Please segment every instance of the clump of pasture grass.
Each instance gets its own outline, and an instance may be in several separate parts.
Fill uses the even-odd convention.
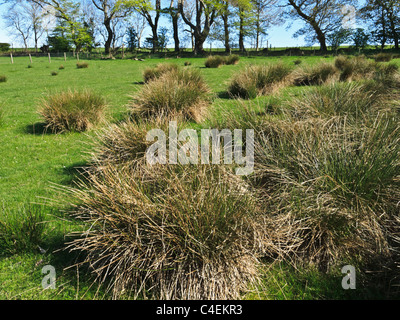
[[[257,65],[249,66],[240,73],[234,76],[229,84],[228,91],[232,96],[247,99],[251,99],[261,95],[272,93],[275,88],[286,84],[288,76],[291,71],[290,67],[282,63],[277,64],[263,65]]]
[[[209,68],[217,68],[225,64],[225,60],[224,57],[220,56],[216,55],[218,56],[210,56],[206,59],[205,64],[206,67]]]
[[[330,81],[335,81],[337,76],[337,69],[333,65],[329,63],[324,62],[311,66],[307,66],[300,68],[294,70],[292,74],[293,84],[297,86],[305,86],[320,85],[326,83]]]
[[[157,67],[146,68],[143,72],[143,74],[144,82],[147,83],[152,80],[158,79],[159,78],[166,73],[179,70],[178,69],[178,65],[173,63],[161,63],[156,66]]]
[[[112,124],[97,132],[92,155],[92,162],[96,164],[97,166],[102,167],[108,164],[119,165],[128,165],[133,167],[135,162],[139,159],[144,157],[147,150],[154,142],[146,139],[148,132],[153,129],[160,129],[168,133],[168,124],[165,119],[157,118],[153,119],[142,119],[138,121],[133,121],[132,119],[116,124]]]
[[[393,54],[387,53],[379,53],[374,56],[375,61],[378,62],[390,62],[393,58]]]
[[[44,212],[40,206],[24,205],[17,210],[11,210],[5,207],[3,203],[2,209],[2,213],[0,216],[0,255],[11,255],[28,251],[37,251],[39,245],[43,242],[44,228],[44,219],[45,217]]]
[[[55,133],[59,133],[67,131],[75,131],[80,132],[88,130],[94,126],[104,121],[106,104],[104,98],[100,95],[89,90],[77,91],[66,90],[55,94],[51,94],[41,100],[39,113],[43,118],[46,124],[45,128],[50,130]]]
[[[84,68],[88,68],[89,66],[90,65],[86,62],[78,62],[76,65],[78,69]]]
[[[60,65],[59,70],[61,70],[65,69],[64,65]]]
[[[0,75],[0,84],[2,82],[6,82],[7,81],[7,77],[3,75]]]
[[[58,74],[58,72],[54,71],[52,71],[51,74],[53,76],[57,76]]]
[[[350,126],[345,116],[328,119],[311,119],[295,122],[290,121],[272,122],[258,140],[255,151],[255,170],[252,182],[267,195],[265,206],[282,227],[284,223],[293,231],[293,237],[287,237],[286,247],[296,246],[296,256],[308,262],[313,261],[324,269],[344,258],[356,260],[360,257],[366,261],[375,255],[389,255],[391,250],[387,232],[398,210],[398,201],[400,194],[399,163],[400,149],[400,129],[393,118],[381,113],[364,124],[356,127]]]
[[[373,77],[375,81],[379,84],[381,84],[385,87],[389,89],[396,89],[400,88],[400,77],[399,66],[395,63],[381,63],[376,66],[376,69]]]
[[[191,64],[191,62],[189,61],[185,61],[184,64],[184,66],[190,66]]]
[[[375,82],[360,83],[356,82],[348,83],[343,83],[337,82],[326,85],[315,87],[300,94],[301,95],[294,96],[286,102],[288,111],[292,113],[297,119],[311,117],[318,117],[327,118],[339,116],[346,116],[350,119],[356,120],[357,119],[361,120],[365,115],[369,116],[375,114],[381,110],[390,107],[387,99],[387,95],[386,91],[383,92]]]
[[[234,65],[239,63],[240,57],[238,55],[234,54],[232,55],[226,56],[225,59],[225,64],[228,65]]]
[[[199,71],[195,69],[180,69],[176,71],[167,72],[158,79],[147,83],[139,94],[135,96],[131,106],[132,113],[145,117],[174,116],[181,116],[186,119],[190,120],[199,121],[203,118],[210,104],[210,91]]]
[[[340,71],[339,81],[355,81],[367,79],[372,79],[376,67],[376,63],[374,61],[366,59],[365,56],[350,57],[340,56],[336,58],[334,63],[336,68]]]
[[[262,231],[251,194],[247,193],[243,181],[222,166],[196,165],[186,166],[178,165],[161,165],[151,166],[142,163],[133,169],[128,167],[120,168],[113,166],[105,166],[98,175],[90,173],[86,183],[80,184],[78,189],[71,190],[79,204],[75,206],[74,216],[85,223],[87,231],[69,244],[69,249],[86,252],[86,261],[97,275],[99,280],[108,283],[115,299],[124,294],[135,297],[148,295],[154,299],[234,299],[253,282],[257,280],[257,253],[261,237],[257,234]]]

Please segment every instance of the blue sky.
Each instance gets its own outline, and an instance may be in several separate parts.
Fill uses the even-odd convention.
[[[286,25],[277,26],[273,27],[268,30],[268,37],[266,38],[270,44],[274,47],[285,47],[304,46],[305,44],[303,38],[294,39],[292,36],[302,23],[300,21],[293,24],[292,28],[290,30],[286,30]],[[8,31],[4,26],[4,22],[2,18],[3,13],[7,9],[5,5],[0,6],[0,42],[12,43],[14,47],[21,47],[22,45],[16,39],[9,35]],[[209,47],[209,43],[205,43],[205,48]],[[172,39],[171,39],[169,46],[173,46]],[[264,40],[263,46],[266,47],[266,40]],[[218,45],[217,43],[213,43],[213,47]],[[45,40],[44,36],[41,42]],[[172,35],[169,37],[172,38]]]

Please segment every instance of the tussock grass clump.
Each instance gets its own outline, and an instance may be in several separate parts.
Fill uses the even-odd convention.
[[[86,62],[78,62],[76,65],[78,69],[84,68],[88,68],[89,66],[90,65]]]
[[[258,218],[254,209],[254,199],[246,191],[242,181],[221,166],[197,166],[165,165],[149,166],[142,164],[133,169],[126,167],[122,169],[111,166],[104,167],[100,174],[90,174],[88,184],[83,184],[73,191],[80,204],[76,206],[74,216],[85,222],[88,231],[68,245],[70,249],[86,252],[86,261],[97,275],[100,282],[106,279],[116,299],[122,294],[141,296],[148,294],[154,299],[236,299],[249,283],[257,280],[257,258],[254,252],[260,247],[258,232],[263,229],[257,224]]]
[[[255,163],[254,186],[266,192],[266,205],[281,225],[286,224],[293,234],[288,240],[286,247],[295,247],[297,256],[316,263],[324,269],[343,258],[354,259],[362,257],[365,261],[377,255],[389,255],[391,250],[387,233],[398,213],[398,201],[400,194],[399,163],[400,149],[400,130],[395,119],[381,114],[364,124],[356,127],[349,126],[347,119],[343,117],[328,119],[309,119],[305,121],[272,123],[257,143],[255,153]]]
[[[337,76],[337,69],[332,64],[323,62],[313,66],[307,66],[294,70],[292,74],[293,84],[297,86],[306,86],[321,85],[328,82],[336,80]]]
[[[62,65],[60,65],[59,70],[62,70],[66,68]]]
[[[400,77],[399,66],[395,63],[381,63],[376,66],[376,69],[374,75],[374,80],[379,84],[380,84],[389,89],[396,89],[400,88]]]
[[[379,53],[374,56],[375,61],[378,62],[390,62],[393,58],[393,54],[387,53]]]
[[[374,61],[366,59],[364,56],[351,57],[340,56],[335,59],[335,64],[336,68],[340,71],[340,75],[339,80],[342,81],[355,81],[367,79],[372,79],[374,72],[376,68],[376,64]]]
[[[33,251],[37,252],[38,246],[43,242],[44,228],[45,228],[44,221],[45,216],[41,207],[29,205],[25,206],[21,206],[19,210],[8,210],[3,203],[2,211],[2,215],[0,215],[0,255],[12,255],[18,253],[29,251]]]
[[[184,66],[190,66],[192,63],[189,61],[185,61],[184,64]]]
[[[0,84],[2,82],[6,82],[7,81],[7,77],[3,75],[0,75]]]
[[[178,70],[179,68],[177,64],[171,63],[161,63],[156,66],[157,67],[150,68],[146,68],[143,73],[144,82],[147,83],[152,80],[158,79],[159,78],[166,73],[179,71]]]
[[[228,65],[235,65],[239,63],[240,57],[238,55],[234,54],[232,55],[226,56],[225,59],[225,64]]]
[[[174,116],[181,116],[185,119],[199,121],[203,118],[210,104],[210,91],[208,87],[200,73],[197,69],[180,69],[177,71],[172,71],[166,73],[158,79],[147,83],[141,92],[135,97],[131,107],[132,113],[145,117]]]
[[[339,116],[345,116],[353,120],[357,119],[361,120],[366,115],[377,114],[378,111],[390,107],[387,101],[387,95],[386,90],[382,91],[375,82],[360,83],[356,82],[348,83],[343,83],[337,82],[331,84],[315,87],[294,97],[285,103],[289,106],[287,109],[297,118],[318,117],[327,118]]]
[[[52,71],[51,74],[53,76],[57,76],[58,74],[58,72],[54,71]]]
[[[148,141],[146,137],[149,131],[156,128],[168,132],[169,129],[167,120],[156,118],[154,119],[134,121],[130,119],[124,122],[117,124],[113,124],[103,129],[96,134],[96,138],[94,142],[94,151],[92,154],[93,162],[98,166],[102,167],[108,164],[125,166],[125,165],[133,167],[138,160],[144,157],[147,150],[155,141]]]
[[[48,129],[55,133],[59,133],[67,131],[75,131],[80,132],[88,130],[94,126],[104,121],[106,104],[104,98],[98,94],[88,90],[80,91],[73,91],[69,90],[50,95],[46,98],[42,99],[39,114],[43,117],[46,124],[46,129]]]
[[[205,64],[206,67],[209,68],[216,68],[220,67],[220,66],[225,64],[225,60],[224,57],[220,56],[216,55],[218,56],[210,56],[206,59]]]
[[[261,95],[272,93],[274,89],[283,85],[287,82],[287,78],[291,71],[290,67],[282,63],[266,65],[257,65],[249,66],[240,73],[233,77],[229,86],[228,91],[232,96],[247,99],[251,99]]]

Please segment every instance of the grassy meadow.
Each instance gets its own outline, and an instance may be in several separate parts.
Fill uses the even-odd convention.
[[[381,248],[386,244],[396,248],[396,237],[400,228],[399,209],[395,204],[399,188],[399,158],[389,162],[390,155],[398,153],[397,138],[384,130],[390,125],[398,134],[398,103],[388,113],[386,125],[379,126],[380,107],[368,103],[381,101],[384,106],[397,102],[397,84],[378,78],[386,69],[367,70],[361,75],[352,72],[352,84],[362,84],[368,72],[373,74],[375,85],[385,83],[379,93],[365,87],[346,88],[346,80],[332,91],[318,91],[321,86],[330,84],[329,75],[314,84],[310,69],[321,64],[335,65],[335,57],[294,57],[241,57],[237,64],[225,64],[215,68],[205,68],[206,58],[123,60],[87,60],[88,67],[77,68],[77,60],[58,58],[34,58],[31,66],[27,57],[15,57],[12,65],[8,57],[0,57],[0,75],[7,79],[0,85],[0,299],[110,299],[115,297],[106,284],[100,285],[86,267],[75,264],[83,259],[79,250],[71,252],[64,249],[73,232],[86,230],[79,219],[69,215],[70,202],[75,203],[74,195],[64,190],[71,188],[86,190],[83,182],[76,187],[76,182],[85,179],[82,168],[90,163],[98,136],[105,127],[122,122],[128,118],[133,96],[137,97],[145,87],[142,72],[161,63],[175,63],[182,69],[199,72],[210,92],[209,114],[198,121],[188,118],[183,125],[194,128],[254,128],[256,136],[261,130],[264,138],[257,141],[255,178],[245,182],[254,193],[247,202],[224,189],[221,197],[227,201],[216,207],[201,207],[206,212],[245,210],[249,207],[272,212],[265,225],[276,224],[283,229],[301,225],[295,237],[315,239],[321,248],[299,244],[301,251],[285,256],[279,251],[257,257],[259,280],[241,291],[240,299],[382,299],[395,297],[400,274],[396,259],[390,260],[391,269],[382,266],[384,260],[369,239],[382,237]],[[39,111],[47,97],[63,91],[88,89],[105,99],[105,121],[84,132],[68,131],[58,133],[49,129]],[[233,85],[231,79],[259,66],[278,65],[288,69],[299,85],[284,83],[285,72],[278,80],[263,78],[265,82],[252,85],[248,99],[237,99],[236,93],[241,94],[243,79],[237,79]],[[357,290],[343,290],[341,284],[342,278],[341,267],[353,263],[357,270]],[[88,203],[77,209],[83,215],[95,205],[106,205],[108,212],[118,211],[121,206],[96,199],[98,188],[92,198],[80,193],[77,198]],[[46,265],[53,265],[57,273],[56,289],[43,290],[41,269]],[[353,162],[351,171],[340,166],[353,160],[351,142],[361,140],[366,147],[357,151],[373,155]],[[340,110],[339,104],[346,106],[349,98],[341,98],[345,89],[358,99],[354,110]],[[183,174],[178,170],[171,172],[160,171],[156,176],[172,183]],[[186,204],[170,197],[163,210],[182,218],[173,209]],[[377,232],[373,226],[379,224],[377,216],[385,214],[394,218]],[[379,189],[388,180],[389,191],[376,195],[369,188]],[[110,169],[103,178],[118,180],[121,174]],[[328,168],[315,173],[314,163],[324,163]],[[126,188],[133,193],[143,190],[126,182]],[[389,141],[384,156],[377,151],[385,141]],[[200,182],[189,180],[182,182],[182,189]],[[138,292],[137,298],[152,297],[152,292]],[[314,233],[302,233],[316,226],[324,225]],[[346,227],[359,224],[365,229],[358,231]],[[361,177],[354,170],[374,172]],[[214,176],[204,170],[192,175]],[[298,68],[308,69],[301,75],[292,72]],[[273,181],[274,187],[264,185],[264,178]],[[164,192],[169,196],[178,191],[171,188]],[[88,181],[100,183],[101,179],[93,176]],[[132,298],[127,291],[117,298]],[[328,122],[320,126],[310,118]],[[393,240],[384,238],[395,229]],[[400,65],[400,59],[393,59],[390,64]],[[346,66],[340,76],[348,78]],[[353,254],[364,247],[366,254]],[[145,199],[155,196],[149,190]],[[298,245],[287,240],[288,247]],[[320,201],[317,209],[313,196]],[[368,143],[374,138],[378,146]],[[212,184],[202,186],[214,190]],[[202,192],[196,189],[193,198]],[[279,220],[287,214],[287,221]],[[297,119],[307,119],[298,124]],[[280,200],[272,203],[272,197]],[[367,128],[376,128],[372,133]],[[143,189],[148,188],[144,180]]]

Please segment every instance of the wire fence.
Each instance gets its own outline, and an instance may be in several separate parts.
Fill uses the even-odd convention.
[[[110,54],[106,55],[103,48],[90,52],[36,52],[33,50],[14,49],[7,52],[0,52],[0,57],[8,57],[11,64],[15,63],[14,58],[19,58],[16,60],[21,61],[21,57],[26,58],[28,63],[33,63],[36,58],[47,58],[50,64],[52,59],[68,61],[74,60],[78,61],[83,60],[114,59],[131,59],[181,57],[193,57],[193,53],[191,48],[181,49],[178,53],[171,49],[167,49],[154,53],[149,49],[139,49],[131,51],[123,48],[124,49],[115,50]],[[308,56],[334,54],[349,54],[376,53],[377,47],[371,46],[362,50],[349,47],[342,47],[337,50],[328,52],[321,52],[318,47],[293,47],[279,48],[273,47],[256,49],[248,49],[243,52],[238,49],[232,49],[227,53],[224,48],[214,48],[209,50],[205,49],[203,55],[222,54],[237,54],[241,56]],[[392,51],[392,47],[388,47],[385,51]]]

